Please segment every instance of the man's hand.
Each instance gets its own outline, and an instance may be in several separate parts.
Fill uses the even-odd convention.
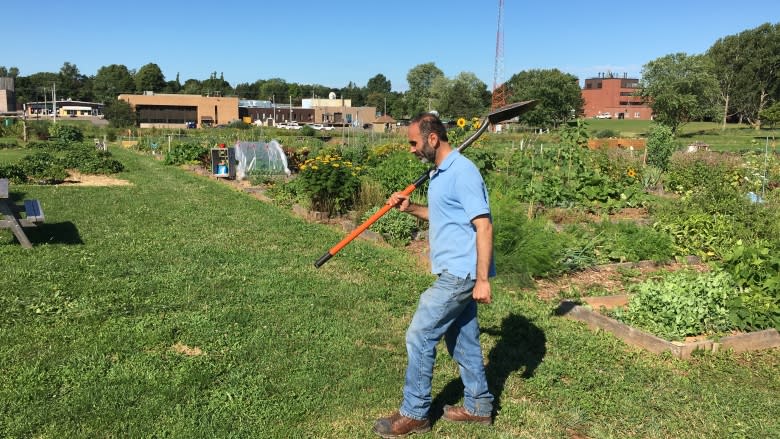
[[[394,192],[389,198],[386,203],[386,204],[391,206],[396,207],[401,211],[406,211],[410,205],[409,196],[404,194],[403,192]]]
[[[387,200],[386,204],[397,208],[401,211],[412,215],[423,220],[428,220],[428,210],[427,206],[411,203],[409,199],[409,195],[407,195],[402,192],[395,192]]]
[[[492,296],[491,292],[492,288],[490,282],[487,280],[477,280],[473,289],[472,296],[476,302],[486,304],[490,304],[492,300]]]

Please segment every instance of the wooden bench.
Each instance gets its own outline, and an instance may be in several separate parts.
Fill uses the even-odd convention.
[[[27,222],[35,224],[43,223],[45,219],[43,211],[39,201],[34,199],[29,200],[24,200],[24,206],[26,217],[23,219]]]
[[[9,183],[8,179],[0,179],[0,216],[0,229],[7,228],[11,230],[21,245],[25,248],[32,248],[32,245],[24,232],[23,227],[35,227],[39,224],[45,221],[43,210],[39,201],[33,199],[24,201],[24,208],[25,216],[23,219],[19,214],[21,209],[10,200],[9,193]]]

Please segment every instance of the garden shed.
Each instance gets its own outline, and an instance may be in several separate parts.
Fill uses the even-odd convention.
[[[391,131],[396,121],[395,119],[388,115],[383,115],[378,118],[372,122],[372,128],[373,132],[379,132],[377,133],[387,132]]]

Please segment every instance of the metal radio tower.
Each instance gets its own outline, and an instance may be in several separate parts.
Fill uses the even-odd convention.
[[[496,42],[495,63],[491,109],[494,110],[506,105],[506,94],[505,85],[503,80],[504,60],[504,52],[503,16],[504,0],[499,0],[498,20]]]

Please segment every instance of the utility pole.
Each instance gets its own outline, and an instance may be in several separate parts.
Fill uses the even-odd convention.
[[[53,123],[57,124],[56,123],[56,83],[53,83],[52,93],[53,109]]]

